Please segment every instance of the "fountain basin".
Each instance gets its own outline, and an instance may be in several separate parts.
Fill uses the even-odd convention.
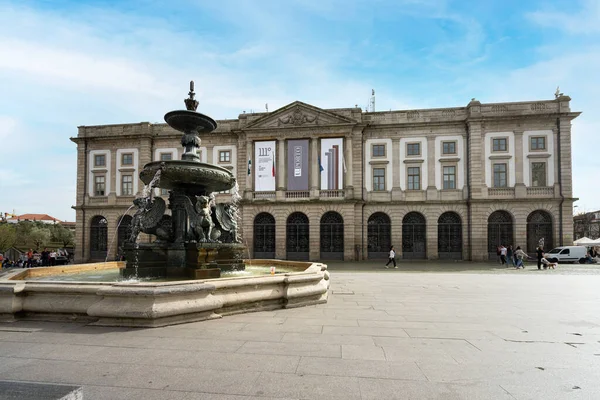
[[[146,164],[140,174],[140,178],[145,184],[149,184],[156,174],[161,169],[160,180],[158,187],[165,189],[183,189],[187,194],[200,195],[205,195],[208,193],[228,190],[235,186],[236,179],[231,172],[224,168],[214,165],[192,161],[173,160],[169,161],[157,161]]]
[[[246,260],[245,264],[276,265],[297,268],[298,272],[294,272],[264,276],[248,276],[213,279],[165,282],[92,282],[60,281],[27,281],[27,276],[40,275],[54,275],[72,271],[124,268],[124,262],[114,262],[78,265],[65,267],[52,267],[18,270],[9,273],[0,280],[0,313],[5,319],[84,320],[96,325],[135,327],[156,327],[219,318],[231,314],[306,306],[326,302],[329,285],[329,275],[326,264],[275,260]]]
[[[206,115],[190,110],[177,110],[166,113],[164,117],[166,123],[177,131],[184,132],[196,132],[200,133],[204,131],[211,132],[217,128],[217,123],[213,119]]]

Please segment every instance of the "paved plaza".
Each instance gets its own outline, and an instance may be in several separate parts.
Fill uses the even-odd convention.
[[[561,266],[555,271],[501,269],[495,264],[400,264],[398,270],[385,270],[379,263],[331,264],[331,293],[327,304],[302,308],[236,315],[217,320],[152,329],[92,327],[81,323],[26,321],[0,324],[0,375],[3,380],[59,383],[83,386],[84,399],[205,399],[209,400],[298,399],[594,399],[600,396],[600,276],[597,266]]]

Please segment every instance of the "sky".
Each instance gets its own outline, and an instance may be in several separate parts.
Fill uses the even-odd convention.
[[[376,110],[466,106],[473,97],[485,103],[553,99],[557,87],[572,98],[571,110],[584,112],[573,122],[572,139],[574,196],[579,198],[575,212],[600,210],[599,159],[600,103],[600,0],[499,0],[495,1],[407,0],[147,0],[0,0],[0,212],[46,213],[62,220],[75,221],[76,145],[68,139],[77,135],[77,126],[141,122],[161,122],[165,112],[182,107],[190,79],[195,79],[200,111],[216,119],[235,118],[244,111],[263,112],[267,103],[271,111],[297,100],[324,108],[367,107],[372,88],[376,91]]]

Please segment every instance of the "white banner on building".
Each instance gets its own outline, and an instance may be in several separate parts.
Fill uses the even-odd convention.
[[[261,142],[255,142],[255,191],[276,191],[276,181],[275,177],[276,173],[275,167],[276,153],[276,141],[265,141]]]
[[[345,167],[345,163],[343,157],[343,138],[333,138],[331,139],[321,139],[321,153],[319,159],[319,166],[321,178],[321,190],[334,190],[343,189],[343,174]]]

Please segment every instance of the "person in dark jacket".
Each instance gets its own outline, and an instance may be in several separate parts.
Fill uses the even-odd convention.
[[[536,250],[537,260],[537,264],[538,270],[540,270],[542,265],[542,259],[544,256],[544,251],[542,247],[543,246],[538,246],[538,248]]]

